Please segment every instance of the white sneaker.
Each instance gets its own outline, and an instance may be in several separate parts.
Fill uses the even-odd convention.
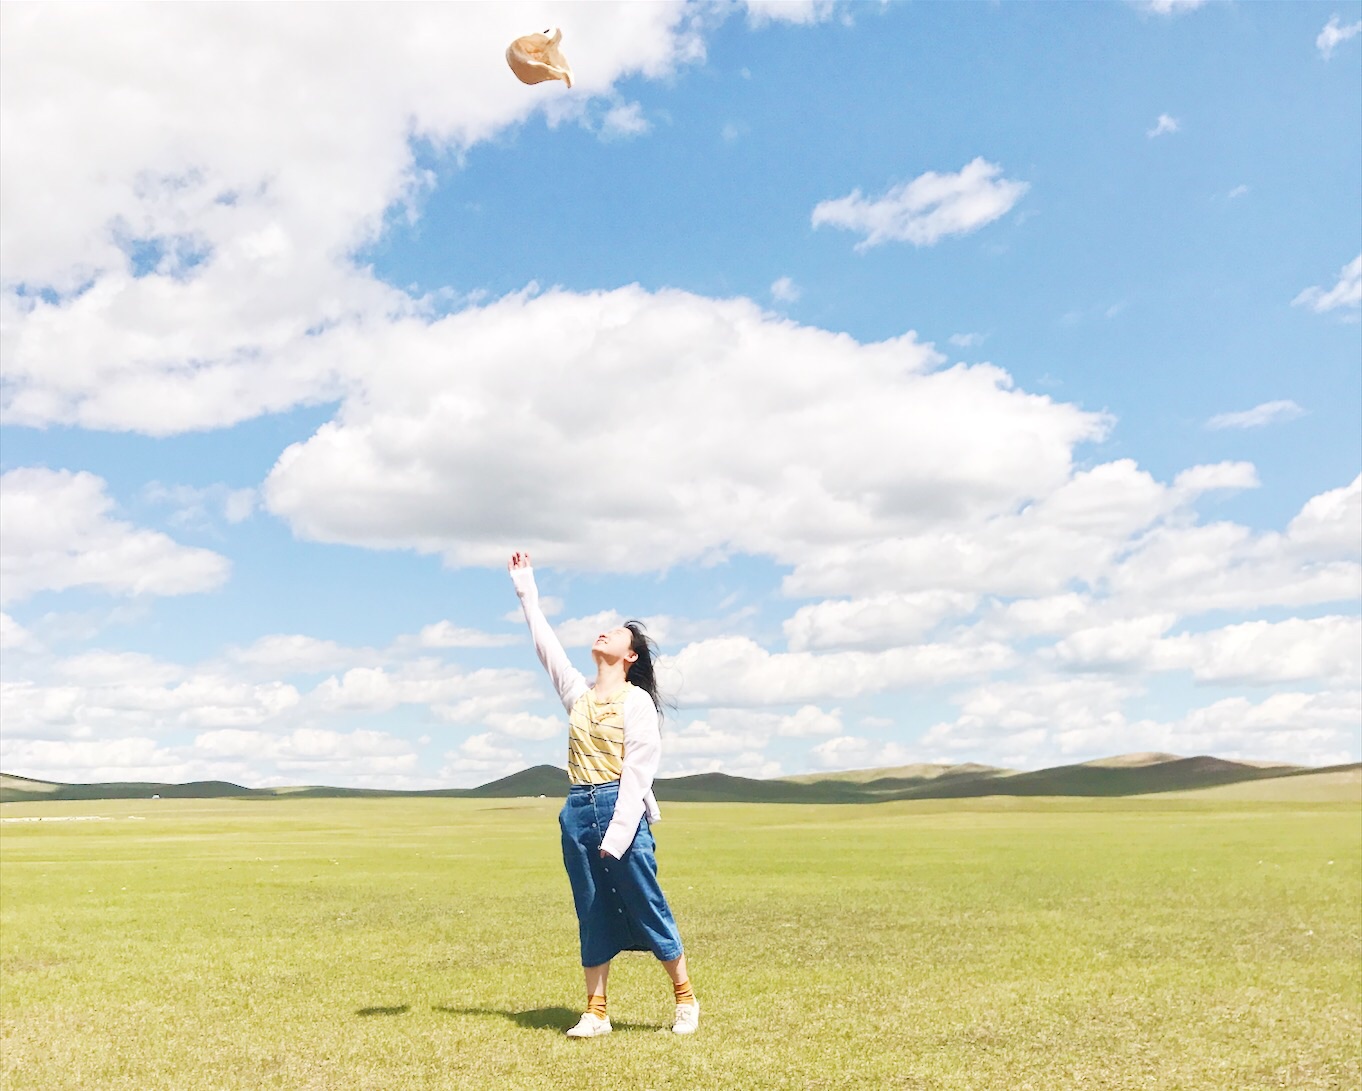
[[[577,1024],[565,1032],[567,1036],[577,1038],[588,1038],[608,1034],[613,1030],[608,1017],[600,1017],[590,1013],[584,1013]]]
[[[671,1029],[675,1034],[693,1034],[698,1028],[700,1008],[698,1000],[692,1003],[676,1004],[674,1023]]]

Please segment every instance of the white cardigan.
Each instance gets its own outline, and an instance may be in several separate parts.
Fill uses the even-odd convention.
[[[624,711],[624,746],[623,767],[614,815],[602,841],[603,850],[618,860],[632,843],[642,817],[646,813],[650,822],[657,822],[661,815],[651,788],[662,756],[658,712],[648,694],[637,686],[627,688]],[[532,568],[511,569],[511,576],[525,616],[538,657],[546,669],[567,712],[589,687],[585,677],[573,667],[540,607]]]

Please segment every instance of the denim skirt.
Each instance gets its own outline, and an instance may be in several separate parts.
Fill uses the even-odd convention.
[[[661,961],[670,961],[682,955],[682,943],[670,909],[658,882],[655,844],[647,817],[643,816],[632,843],[619,860],[600,856],[601,842],[613,815],[618,795],[618,781],[602,785],[573,785],[560,814],[563,857],[571,885],[578,920],[582,966],[596,966],[612,960],[620,951],[650,951]]]

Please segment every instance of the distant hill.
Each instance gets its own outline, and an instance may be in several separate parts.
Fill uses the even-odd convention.
[[[1109,797],[1210,790],[1225,786],[1278,782],[1279,788],[1240,789],[1234,798],[1289,799],[1336,798],[1362,780],[1362,763],[1316,769],[1225,760],[1209,756],[1183,757],[1164,754],[1135,754],[1027,772],[973,764],[916,765],[760,780],[717,773],[658,779],[653,787],[658,800],[684,802],[864,803],[894,800],[1021,796]],[[0,773],[0,802],[140,798],[285,798],[410,796],[463,798],[562,797],[569,786],[565,769],[543,764],[471,789],[397,791],[310,786],[252,789],[220,780],[174,784],[127,782],[64,785]],[[1322,778],[1286,786],[1287,778]]]

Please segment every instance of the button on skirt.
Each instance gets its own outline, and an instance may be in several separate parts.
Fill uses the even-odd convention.
[[[578,920],[582,966],[596,966],[612,960],[620,951],[651,951],[659,960],[668,961],[681,956],[683,949],[673,916],[658,882],[654,840],[647,817],[643,817],[631,845],[619,860],[600,856],[601,841],[611,821],[618,795],[618,782],[604,785],[573,785],[560,814],[564,863],[570,880]]]

